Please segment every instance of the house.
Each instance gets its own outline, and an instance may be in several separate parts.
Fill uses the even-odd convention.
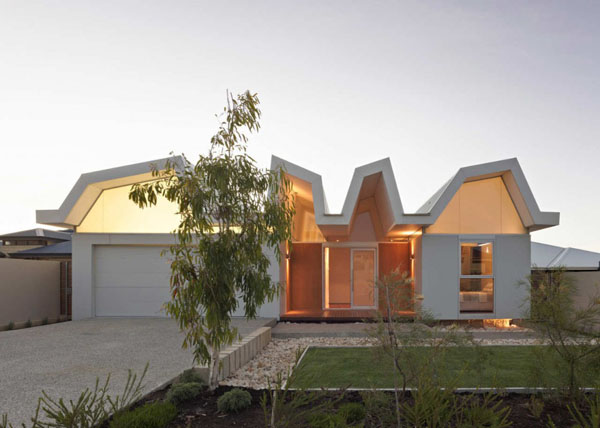
[[[271,276],[285,285],[278,299],[262,306],[259,315],[284,319],[362,319],[380,306],[380,297],[373,285],[376,279],[398,267],[415,279],[408,292],[422,298],[421,304],[439,319],[461,319],[520,318],[527,290],[516,286],[531,272],[531,232],[559,224],[559,213],[540,211],[517,159],[510,159],[461,168],[416,213],[405,213],[389,158],[355,168],[341,214],[329,213],[320,175],[274,156],[271,168],[283,167],[293,184],[297,202],[292,247],[278,265],[272,255]],[[172,232],[178,224],[175,205],[163,199],[154,207],[142,210],[127,199],[131,184],[152,180],[149,164],[163,168],[167,159],[82,174],[59,209],[37,211],[37,223],[73,228],[73,319],[108,316],[160,316],[162,303],[169,299],[169,261],[161,252],[175,241]],[[405,310],[410,315],[412,306]]]
[[[64,242],[70,242],[71,238],[71,231],[56,231],[39,228],[0,235],[0,257],[10,257],[11,254],[26,250],[35,249]]]
[[[48,323],[59,319],[69,319],[71,312],[71,231],[56,231],[39,228],[1,235],[2,244],[0,250],[6,257],[0,259],[0,323],[0,329],[12,322],[17,326],[28,321],[40,323],[45,319]]]
[[[584,309],[589,303],[591,298],[596,298],[600,297],[600,253],[575,248],[567,247],[567,248],[534,242],[532,242],[531,256],[532,262],[532,275],[539,275],[544,274],[551,275],[554,270],[560,269],[565,270],[568,278],[573,281],[576,288],[574,299],[575,306]]]

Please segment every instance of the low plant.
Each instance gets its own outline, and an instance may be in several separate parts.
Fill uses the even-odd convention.
[[[175,405],[169,402],[155,402],[143,405],[133,410],[120,412],[115,415],[109,426],[111,428],[164,428],[177,416],[177,410]]]
[[[484,395],[482,400],[479,396],[471,395],[464,399],[457,411],[456,417],[457,421],[456,426],[461,428],[476,427],[482,427],[505,428],[513,424],[508,420],[510,413],[510,407],[506,406],[502,406],[502,400],[498,400],[495,394],[489,393]]]
[[[585,306],[577,305],[575,299],[577,292],[576,284],[563,268],[550,272],[537,273],[530,276],[528,282],[523,284],[528,288],[528,299],[525,303],[530,308],[524,317],[530,319],[529,326],[533,328],[548,345],[544,350],[535,354],[535,366],[532,374],[543,382],[543,374],[540,369],[551,364],[559,367],[559,372],[565,374],[554,380],[560,381],[562,388],[558,389],[571,400],[580,400],[583,387],[592,386],[587,384],[586,369],[600,365],[600,290],[596,289],[595,295],[590,296]]]
[[[326,396],[323,391],[308,391],[304,389],[300,389],[295,391],[290,390],[290,385],[293,385],[296,376],[295,371],[303,350],[299,348],[296,352],[296,359],[294,364],[288,371],[287,380],[284,380],[282,372],[278,372],[274,380],[267,379],[268,384],[267,389],[262,395],[260,403],[264,413],[265,421],[265,425],[270,428],[299,427],[306,426],[306,422],[310,419],[312,415],[330,410],[343,399],[346,390],[342,390],[336,399],[332,399]]]
[[[32,323],[31,319],[28,319],[25,324],[26,329],[27,328],[31,328],[32,327]]]
[[[148,369],[147,363],[140,377],[129,369],[127,381],[122,393],[113,397],[107,392],[110,380],[110,373],[107,377],[105,382],[101,385],[97,377],[94,389],[86,388],[75,401],[71,400],[66,401],[62,398],[55,399],[51,397],[44,391],[39,399],[35,415],[31,419],[33,428],[92,428],[100,425],[109,418],[110,414],[115,414],[128,408],[141,398],[143,387],[142,383]],[[12,428],[7,416],[3,415],[1,428]],[[40,417],[40,410],[43,414]]]
[[[338,410],[338,414],[343,417],[346,423],[351,424],[355,424],[364,421],[366,414],[365,406],[360,403],[356,402],[349,402],[341,405]]]
[[[165,400],[172,403],[176,405],[180,405],[185,402],[189,401],[195,398],[200,395],[203,389],[203,385],[199,383],[191,382],[189,383],[179,383],[172,385],[166,395]]]
[[[206,385],[205,379],[201,375],[197,370],[191,368],[183,371],[179,377],[176,383],[197,383],[202,385]]]
[[[544,409],[544,401],[532,394],[528,403],[528,409],[532,417],[536,419],[540,419],[543,411]]]
[[[316,413],[309,416],[309,428],[345,428],[349,426],[346,421],[342,415],[333,413]]]
[[[237,413],[250,407],[252,400],[252,398],[249,392],[238,388],[235,388],[231,390],[224,393],[217,401],[217,407],[219,411],[224,413],[233,414]]]
[[[365,411],[366,415],[365,420],[367,426],[380,427],[391,427],[396,425],[396,415],[394,405],[394,401],[391,396],[382,391],[373,390],[371,391],[364,391],[360,393],[363,402],[365,407]]]
[[[416,389],[411,391],[411,399],[400,403],[399,410],[402,419],[408,426],[418,428],[440,428],[449,426],[456,413],[456,397],[450,388],[445,389],[433,384],[422,383]]]
[[[8,325],[7,326],[7,330],[13,330],[15,326],[15,325],[13,321],[9,321]]]
[[[42,320],[42,325],[47,325],[49,323],[49,319],[48,317],[44,317]]]
[[[584,414],[575,403],[568,407],[570,414],[576,422],[574,428],[600,428],[600,394],[596,393],[592,399],[586,396],[583,398],[589,409],[588,414]]]

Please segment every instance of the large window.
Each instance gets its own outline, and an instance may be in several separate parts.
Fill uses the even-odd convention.
[[[478,313],[493,312],[494,296],[493,255],[493,242],[461,242],[460,249],[461,264],[460,269],[460,313],[467,313],[474,312]]]

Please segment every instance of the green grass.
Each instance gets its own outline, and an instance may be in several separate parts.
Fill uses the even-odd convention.
[[[322,387],[331,388],[353,387],[358,388],[394,388],[392,359],[371,347],[341,348],[314,348],[309,349],[296,370],[296,378],[292,387],[318,388]],[[532,367],[536,364],[533,352],[541,347],[531,346],[489,346],[473,348],[449,348],[442,361],[444,370],[440,370],[448,381],[459,379],[457,387],[534,387],[543,385],[535,385],[532,375]],[[543,374],[551,386],[558,385],[553,379],[558,380],[564,373],[557,364],[552,364]],[[427,358],[431,348],[421,347],[410,350],[410,358]],[[587,377],[595,385],[600,379],[600,373],[591,367]]]

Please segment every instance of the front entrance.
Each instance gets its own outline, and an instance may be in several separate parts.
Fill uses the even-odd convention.
[[[377,292],[375,285],[376,279],[376,248],[361,248],[325,246],[323,251],[324,261],[324,309],[371,309],[376,308]]]

